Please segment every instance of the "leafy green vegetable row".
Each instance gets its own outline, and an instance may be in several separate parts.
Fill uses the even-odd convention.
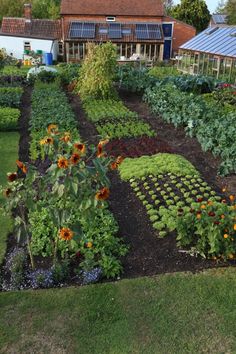
[[[9,108],[5,107],[7,108],[0,108],[0,131],[6,131],[17,130],[18,124],[18,120],[20,116],[20,110],[15,108]]]
[[[17,108],[21,105],[20,104],[21,97],[23,93],[23,89],[20,87],[0,87],[0,106],[3,107],[8,107]]]
[[[204,151],[210,150],[215,155],[221,157],[222,161],[219,172],[222,176],[236,171],[236,139],[235,141],[236,127],[235,123],[236,117],[236,111],[233,106],[227,105],[224,106],[213,99],[209,100],[209,95],[206,100],[203,95],[197,95],[181,92],[174,84],[159,84],[154,87],[147,89],[144,96],[144,100],[149,104],[153,113],[160,114],[164,120],[176,126],[183,125],[188,135],[192,136],[196,136]]]
[[[47,127],[51,124],[55,124],[59,127],[61,131],[69,131],[74,139],[79,139],[79,136],[77,128],[77,123],[74,114],[65,94],[62,90],[59,82],[55,81],[56,82],[48,84],[46,83],[36,82],[35,85],[32,97],[32,111],[30,120],[31,140],[30,153],[32,159],[36,159],[43,150],[40,146],[39,141],[44,138],[47,134]]]
[[[130,137],[136,137],[145,135],[150,137],[156,135],[149,125],[138,118],[138,114],[129,110],[121,101],[118,101],[109,99],[107,100],[89,100],[85,101],[83,105],[89,119],[90,120],[95,123],[98,133],[103,137],[115,138]]]

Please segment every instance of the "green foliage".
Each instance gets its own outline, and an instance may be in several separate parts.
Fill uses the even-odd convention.
[[[91,121],[96,123],[96,128],[99,134],[104,138],[108,137],[111,139],[115,138],[130,137],[136,137],[145,135],[150,136],[156,136],[155,132],[150,128],[149,124],[145,123],[139,119],[137,113],[131,111],[120,101],[113,100],[89,100],[84,103],[84,108],[86,112],[88,117]]]
[[[110,123],[109,122],[104,124],[96,125],[96,128],[98,132],[101,136],[105,138],[107,137],[111,139],[126,137],[137,137],[146,135],[147,136],[151,137],[156,135],[156,133],[150,128],[149,124],[138,120],[128,119],[126,119],[126,121],[121,120],[123,121],[118,122]]]
[[[190,208],[185,208],[182,213],[179,213],[178,217],[172,218],[172,223],[175,223],[175,227],[177,234],[177,241],[179,246],[182,247],[190,246],[190,252],[199,254],[204,257],[222,257],[225,259],[233,259],[236,253],[236,244],[235,233],[236,225],[235,223],[236,211],[235,207],[229,204],[215,202],[211,204],[202,204],[196,203],[192,204]],[[202,205],[206,205],[204,209],[201,208]]]
[[[208,25],[210,21],[211,16],[205,0],[181,0],[180,4],[176,5],[171,12],[173,17],[177,19],[195,27],[198,33],[204,30]]]
[[[236,23],[236,4],[235,0],[227,0],[225,8],[227,15],[227,23],[230,25],[235,25]]]
[[[236,171],[236,167],[235,126],[236,112],[232,105],[222,105],[221,101],[212,100],[208,97],[190,94],[181,91],[171,84],[164,85],[160,84],[151,89],[147,89],[144,98],[155,114],[161,115],[164,120],[177,126],[184,125],[187,133],[191,136],[196,136],[204,151],[210,150],[213,154],[222,158],[222,162],[219,171],[222,176]]]
[[[20,116],[20,110],[19,110],[15,108],[0,108],[0,131],[6,131],[17,130],[18,124],[18,120]]]
[[[60,0],[32,0],[33,5],[32,10],[34,18],[39,18],[46,19],[44,18],[53,19],[59,19],[60,17]]]
[[[60,63],[57,68],[59,71],[59,75],[61,80],[63,84],[68,85],[73,82],[73,81],[78,79],[79,74],[81,66],[81,64],[73,63]]]
[[[156,83],[157,79],[154,77],[150,75],[148,75],[148,69],[144,67],[137,68],[127,64],[128,65],[123,65],[119,67],[117,74],[116,82],[117,81],[118,81],[120,86],[132,92],[143,93],[144,90],[148,87],[152,86]]]
[[[23,93],[23,89],[20,87],[10,87],[12,88],[6,87],[0,87],[0,106],[5,107],[9,107],[18,108],[20,104],[21,97]]]
[[[180,74],[178,70],[173,66],[159,67],[161,66],[155,66],[149,70],[148,73],[150,75],[158,78],[159,79],[163,79],[169,76],[179,76]]]
[[[159,175],[163,173],[172,173],[178,175],[182,175],[199,176],[198,172],[191,163],[181,156],[172,154],[161,153],[156,155],[150,156],[143,156],[139,158],[126,158],[123,162],[119,168],[120,173],[122,180],[128,180],[133,177],[137,178],[141,178],[148,175]]]
[[[50,84],[39,82],[36,82],[32,96],[32,109],[30,121],[31,137],[30,151],[31,157],[35,160],[38,156],[43,154],[43,149],[40,145],[39,142],[45,135],[46,128],[51,124],[59,125],[62,131],[66,131],[70,130],[72,138],[79,139],[79,135],[77,131],[77,123],[74,114],[65,94],[60,87],[60,83],[56,81]]]
[[[123,118],[124,120],[127,118],[136,118],[138,117],[137,113],[131,111],[120,101],[109,99],[107,100],[89,100],[85,102],[84,102],[83,106],[90,121],[95,122],[95,123],[100,121],[107,120],[111,119],[115,121],[119,118]]]
[[[113,85],[113,81],[115,76],[116,66],[116,59],[117,55],[116,52],[116,48],[111,42],[107,42],[107,43],[96,45],[92,43],[87,44],[88,53],[82,65],[80,72],[78,83],[77,90],[80,96],[83,101],[90,98],[97,99],[104,99],[113,98],[115,95],[115,91]]]

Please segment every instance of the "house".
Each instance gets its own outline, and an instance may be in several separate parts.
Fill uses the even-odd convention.
[[[212,14],[209,26],[222,26],[227,25],[227,15],[225,14]]]
[[[196,74],[209,75],[228,82],[236,83],[236,26],[226,26],[222,27],[214,26],[208,28],[189,41],[180,46],[179,56],[181,59],[178,64],[178,69],[185,73]]]
[[[23,59],[23,55],[29,51],[48,53],[52,53],[54,61],[58,59],[60,41],[62,36],[61,31],[61,23],[59,19],[58,21],[50,20],[32,19],[31,4],[24,4],[24,18],[18,18],[4,17],[2,21],[2,26],[0,32],[0,48],[5,48],[8,54],[18,59]]]
[[[110,0],[61,0],[62,39],[64,44],[64,57],[67,62],[82,60],[85,56],[86,52],[86,45],[87,41],[99,43],[110,41],[116,44],[119,56],[127,59],[136,54],[141,58],[145,58],[153,61],[158,60],[169,60],[173,54],[178,52],[179,46],[190,39],[195,36],[195,28],[165,15],[164,8],[162,0],[118,0],[114,1]]]

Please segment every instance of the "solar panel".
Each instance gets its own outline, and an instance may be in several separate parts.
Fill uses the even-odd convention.
[[[162,39],[162,33],[161,28],[159,24],[136,24],[136,33],[137,39],[148,39],[153,40],[158,39]]]
[[[146,25],[148,26],[149,39],[160,39],[162,38],[162,34],[160,26],[157,24],[150,24]]]
[[[149,39],[149,36],[147,24],[136,24],[136,35],[137,39]]]
[[[109,38],[118,39],[122,38],[121,28],[121,24],[117,23],[110,23],[109,25],[108,36]]]
[[[71,38],[94,38],[95,36],[95,23],[76,22],[71,22],[69,34],[70,39]]]
[[[85,38],[94,38],[95,36],[95,23],[84,23],[82,34],[82,37]]]
[[[82,36],[82,32],[83,24],[84,23],[72,22],[70,26],[69,37],[72,38],[78,38]]]

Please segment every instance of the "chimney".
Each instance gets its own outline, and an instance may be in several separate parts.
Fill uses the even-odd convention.
[[[31,4],[24,4],[24,15],[25,19],[30,20],[32,19],[32,8]]]

